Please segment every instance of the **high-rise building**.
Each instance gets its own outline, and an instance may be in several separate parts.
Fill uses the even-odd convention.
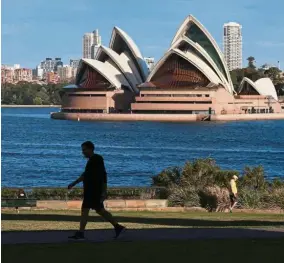
[[[44,73],[44,72],[40,65],[39,65],[32,71],[33,73],[33,79],[35,80],[39,80],[43,79]]]
[[[72,67],[68,65],[63,65],[65,66],[59,66],[57,70],[57,72],[61,82],[67,82],[71,81],[71,80],[73,76],[73,69]]]
[[[153,68],[155,63],[155,59],[152,57],[145,57],[144,59],[147,65],[149,71],[151,71]]]
[[[79,66],[80,60],[78,59],[70,59],[70,61],[69,65],[73,68],[78,68]]]
[[[101,44],[101,37],[99,34],[98,29],[97,29],[91,33],[85,33],[83,37],[83,58],[95,58],[96,53],[98,49]]]
[[[224,54],[225,60],[230,71],[235,69],[242,68],[242,27],[239,23],[231,22],[229,23],[224,24],[224,31],[223,42]]]
[[[63,61],[62,63],[61,58],[56,58],[54,59],[50,58],[46,58],[45,60],[40,63],[39,67],[42,69],[43,69],[43,73],[45,76],[47,72],[55,72],[57,71],[57,67],[59,66],[63,66]]]

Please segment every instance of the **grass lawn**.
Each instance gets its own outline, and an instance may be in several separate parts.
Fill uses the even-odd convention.
[[[138,229],[144,228],[187,227],[244,227],[279,228],[284,228],[284,214],[270,214],[222,213],[192,212],[115,212],[114,215],[117,219],[129,228]],[[19,231],[42,230],[66,230],[77,229],[80,215],[80,211],[68,211],[34,210],[32,211],[21,211],[19,215],[14,211],[2,211],[2,231]],[[90,221],[87,226],[87,229],[99,229],[112,228],[109,224],[103,221],[92,212],[91,215]]]
[[[102,263],[115,262],[131,263],[160,262],[164,263],[171,262],[196,262],[200,263],[204,262],[208,263],[223,262],[253,263],[272,262],[274,263],[283,262],[283,257],[284,239],[269,239],[265,240],[261,239],[254,240],[246,239],[239,239],[235,240],[203,240],[181,241],[145,242],[119,242],[97,243],[77,243],[54,245],[2,245],[2,263],[13,263],[17,262],[28,263],[49,263],[66,262],[70,263],[87,262],[98,262]]]

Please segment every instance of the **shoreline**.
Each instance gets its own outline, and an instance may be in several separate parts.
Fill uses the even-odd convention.
[[[166,122],[185,122],[183,123],[192,122],[211,121],[215,122],[220,121],[241,121],[264,120],[284,120],[284,113],[252,114],[237,114],[217,115],[213,115],[187,114],[124,114],[117,114],[95,113],[71,113],[55,112],[51,112],[49,116],[53,119],[62,120],[85,121],[143,121]]]
[[[1,103],[1,108],[59,108],[62,106],[60,105],[2,105]]]

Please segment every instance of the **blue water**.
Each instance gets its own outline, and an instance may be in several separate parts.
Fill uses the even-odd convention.
[[[2,186],[19,186],[23,187],[42,186],[65,186],[82,173],[86,160],[81,156],[80,145],[85,139],[94,141],[98,152],[104,156],[109,178],[109,184],[115,186],[135,186],[150,185],[152,176],[169,166],[182,165],[188,160],[204,157],[213,157],[222,168],[242,170],[247,165],[254,166],[262,164],[268,177],[284,176],[284,121],[227,122],[219,123],[208,122],[183,124],[179,123],[121,122],[80,122],[53,120],[49,118],[49,112],[57,109],[2,108]]]

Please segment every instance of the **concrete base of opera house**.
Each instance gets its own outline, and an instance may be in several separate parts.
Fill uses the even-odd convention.
[[[191,114],[129,114],[117,114],[95,113],[73,113],[55,112],[51,112],[51,118],[56,119],[64,120],[87,121],[145,121],[168,122],[185,122],[208,121],[231,121],[270,120],[284,120],[284,113],[257,114],[236,114],[216,115],[212,115],[208,119],[209,115]]]

